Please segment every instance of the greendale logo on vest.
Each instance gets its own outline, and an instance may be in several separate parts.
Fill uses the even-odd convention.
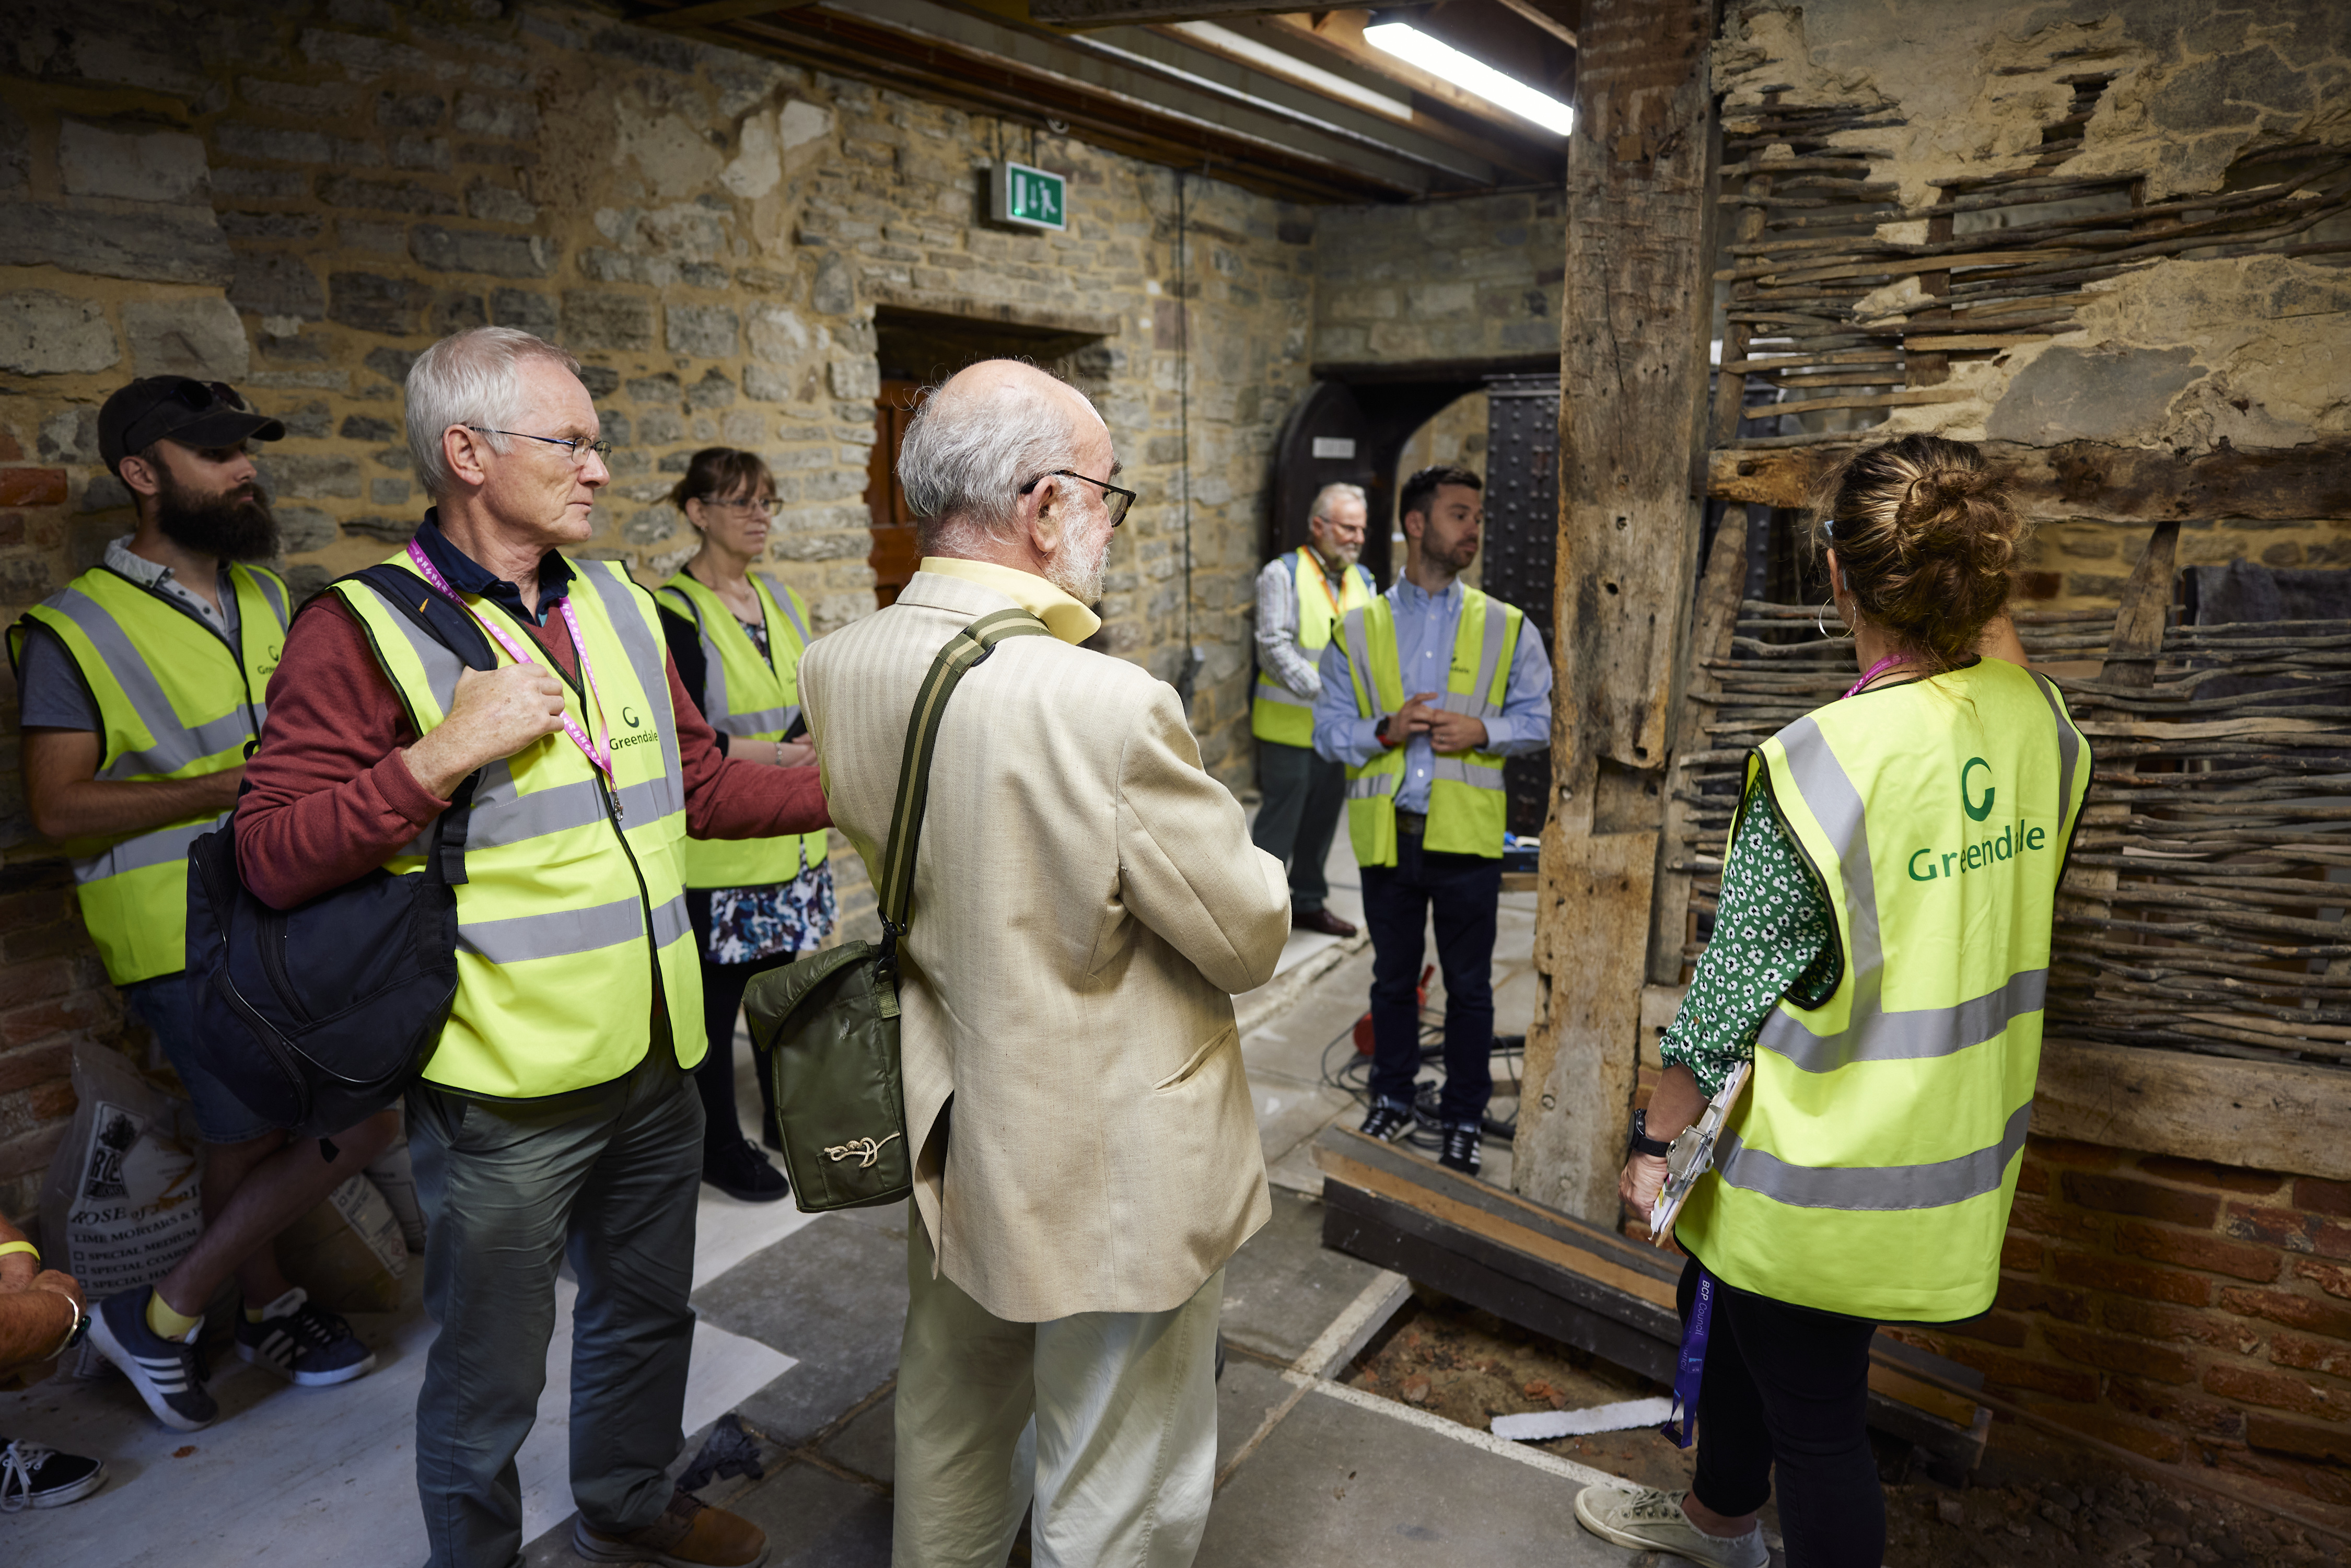
[[[1322,566],[1314,559],[1311,547],[1300,547],[1288,559],[1299,613],[1298,647],[1309,655],[1318,654],[1330,642],[1341,617],[1368,604],[1375,595],[1368,571],[1358,564],[1346,568],[1335,603]],[[1312,701],[1290,691],[1270,670],[1259,667],[1251,707],[1251,732],[1257,738],[1301,747],[1312,747]]]
[[[612,812],[602,777],[561,730],[486,768],[475,793],[465,862],[467,880],[456,886],[459,985],[449,1020],[423,1076],[440,1086],[501,1098],[536,1098],[614,1080],[643,1059],[658,972],[672,1047],[681,1067],[694,1067],[705,1052],[700,970],[685,911],[679,854],[684,839],[684,796],[658,614],[650,598],[611,562],[574,561],[571,600],[613,740]],[[420,735],[441,723],[453,701],[462,662],[363,583],[347,580],[332,586],[362,625]],[[598,715],[580,687],[549,667],[563,686],[566,709],[588,735],[599,734]],[[387,863],[395,874],[419,872],[423,862],[412,852]],[[466,600],[485,618],[507,614],[489,600]],[[517,621],[516,638],[528,650],[536,641]],[[404,551],[390,563],[411,571]],[[513,661],[491,640],[499,664]]]
[[[103,727],[98,779],[113,782],[195,779],[239,766],[263,727],[267,677],[276,667],[290,617],[287,585],[266,569],[235,563],[227,569],[239,618],[235,646],[160,594],[102,566],[82,574],[8,632],[11,661],[19,661],[31,622],[56,633],[89,685]],[[194,841],[225,820],[225,814],[196,816],[122,838],[68,842],[83,916],[114,984],[125,985],[184,970],[187,854]]]
[[[1756,1038],[1754,1077],[1720,1140],[1716,1172],[1698,1183],[1676,1228],[1677,1238],[1729,1284],[1799,1304],[1881,1321],[1954,1321],[1991,1305],[2037,1072],[2056,884],[2091,773],[2089,748],[2050,683],[2015,665],[1985,658],[1968,669],[1828,705],[1764,743],[1749,762],[1815,873],[1835,915],[1839,982],[1826,1003],[1808,1009],[1783,999]]]
[[[1508,819],[1501,756],[1488,752],[1435,756],[1423,846],[1425,850],[1499,859]],[[1521,611],[1464,586],[1451,662],[1439,706],[1489,722],[1502,714],[1515,650],[1523,621]],[[1392,600],[1384,595],[1344,618],[1343,644],[1359,716],[1368,719],[1399,712],[1405,701]],[[1395,796],[1403,782],[1407,747],[1398,745],[1348,770],[1348,816],[1351,842],[1359,865],[1388,866],[1396,864]]]
[[[712,589],[682,571],[663,586],[658,596],[668,608],[695,622],[705,661],[704,716],[718,732],[756,746],[780,740],[799,716],[796,669],[808,642],[806,604],[794,591],[759,573],[750,577],[764,614],[770,653],[763,656],[735,614]],[[826,863],[828,834],[818,832],[750,841],[687,841],[683,849],[685,885],[695,888],[754,887],[789,882],[808,867]]]

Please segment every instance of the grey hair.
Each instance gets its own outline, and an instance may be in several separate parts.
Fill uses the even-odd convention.
[[[405,421],[407,444],[423,489],[437,502],[455,487],[442,440],[447,429],[457,424],[485,432],[512,425],[522,397],[520,365],[528,359],[553,362],[577,377],[581,366],[569,353],[533,334],[511,328],[489,326],[462,331],[443,339],[419,355],[408,371],[405,383]],[[510,450],[507,436],[486,433],[484,439],[494,452]]]
[[[1330,520],[1332,505],[1341,499],[1351,499],[1369,509],[1366,494],[1363,486],[1353,483],[1335,482],[1324,485],[1315,495],[1310,507],[1309,518]]]
[[[1073,465],[1078,455],[1077,430],[1050,383],[1026,376],[950,393],[944,384],[931,389],[905,431],[897,462],[898,476],[909,507],[918,518],[917,547],[928,554],[969,549],[983,540],[1012,543],[1009,526],[1018,513],[1020,487],[1044,475]]]

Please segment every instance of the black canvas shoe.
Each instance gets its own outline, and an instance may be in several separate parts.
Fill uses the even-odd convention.
[[[1414,1117],[1410,1105],[1383,1099],[1374,1101],[1360,1128],[1362,1134],[1386,1142],[1393,1142],[1414,1124]]]
[[[56,1507],[79,1500],[103,1486],[107,1473],[102,1461],[63,1453],[26,1441],[0,1439],[0,1513]]]
[[[141,1287],[120,1291],[101,1301],[91,1314],[89,1338],[102,1354],[127,1375],[157,1419],[178,1431],[195,1431],[207,1426],[218,1417],[218,1406],[204,1388],[204,1373],[197,1347],[191,1342],[163,1338],[149,1327],[145,1316],[149,1289]]]
[[[789,1195],[789,1179],[770,1163],[748,1139],[738,1139],[733,1145],[705,1153],[703,1180],[741,1201],[758,1203],[775,1202]]]
[[[1482,1124],[1477,1121],[1452,1124],[1445,1129],[1439,1165],[1474,1176],[1479,1174],[1481,1159]]]

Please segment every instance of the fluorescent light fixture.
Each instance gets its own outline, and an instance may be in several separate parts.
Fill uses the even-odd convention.
[[[1376,91],[1237,32],[1208,22],[1188,21],[1174,23],[1172,29],[1216,53],[1246,62],[1254,68],[1390,118],[1409,122],[1413,112],[1407,101]]]
[[[1408,25],[1391,21],[1365,27],[1363,37],[1375,47],[1465,90],[1497,104],[1562,136],[1572,134],[1574,119],[1573,108],[1507,76],[1493,68]]]

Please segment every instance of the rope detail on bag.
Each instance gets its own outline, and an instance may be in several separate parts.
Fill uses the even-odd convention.
[[[883,1146],[901,1136],[893,1133],[878,1141],[871,1137],[854,1140],[846,1145],[825,1146],[824,1155],[835,1164],[852,1157],[858,1157],[859,1168],[868,1168],[875,1164]]]

